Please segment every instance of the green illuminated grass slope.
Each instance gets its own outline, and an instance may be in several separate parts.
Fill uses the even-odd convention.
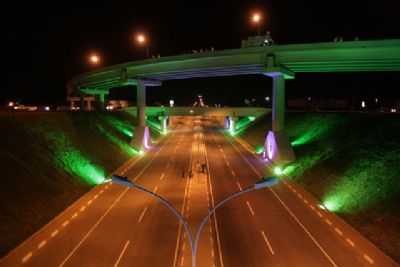
[[[341,216],[392,257],[400,262],[400,210],[398,206],[400,199],[400,117],[392,114],[331,113],[289,113],[287,117],[287,133],[296,153],[297,161],[286,168],[284,172],[295,182],[303,186],[323,202],[327,208]],[[261,145],[271,122],[267,119],[259,122],[240,135],[254,147]]]
[[[122,113],[21,113],[8,113],[2,112],[0,116],[0,158],[2,182],[0,189],[0,256],[4,254],[32,234],[92,187],[102,181],[106,175],[113,171],[129,158],[136,155],[136,151],[128,145],[132,135],[135,119]]]

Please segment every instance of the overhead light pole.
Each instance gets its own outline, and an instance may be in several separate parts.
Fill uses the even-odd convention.
[[[243,194],[253,191],[276,185],[279,181],[277,177],[272,177],[264,178],[253,184],[239,191],[233,193],[229,195],[224,199],[215,205],[213,209],[209,210],[208,214],[202,219],[201,223],[196,232],[195,237],[190,229],[188,221],[184,218],[182,214],[177,211],[170,202],[159,195],[131,181],[126,177],[119,176],[114,174],[111,179],[112,182],[118,184],[144,192],[154,197],[168,208],[182,224],[188,237],[190,245],[192,257],[192,267],[196,267],[196,260],[198,248],[198,244],[202,230],[211,216],[215,213],[216,210],[222,206],[227,202]]]
[[[149,49],[149,42],[147,36],[143,33],[138,33],[135,38],[137,44],[140,46],[144,47],[146,52],[146,58],[149,58],[150,54]]]
[[[261,33],[261,28],[262,16],[260,12],[254,12],[251,16],[251,21],[253,25],[255,25],[256,28],[257,26],[257,35],[259,36]]]

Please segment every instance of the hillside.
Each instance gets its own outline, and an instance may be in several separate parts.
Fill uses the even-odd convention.
[[[128,145],[131,137],[135,118],[122,113],[69,113],[65,112],[43,113],[20,113],[8,112],[0,114],[0,157],[2,180],[2,185],[0,189],[0,256],[5,254],[40,228],[69,205],[95,185],[101,182],[105,176],[117,168],[130,157],[138,153]]]
[[[400,262],[400,210],[397,205],[400,201],[400,119],[398,115],[388,114],[336,113],[288,113],[286,124],[286,130],[294,148],[297,158],[296,162],[286,167],[284,171],[289,178],[299,184],[322,201],[329,210],[338,214],[389,255]],[[240,135],[254,147],[258,147],[264,143],[265,133],[269,130],[271,123],[269,117],[257,122],[251,127]]]

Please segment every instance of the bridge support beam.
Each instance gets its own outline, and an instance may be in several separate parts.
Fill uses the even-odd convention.
[[[146,105],[146,86],[160,86],[161,82],[157,81],[137,79],[139,80],[129,80],[129,83],[136,85],[137,89],[137,125],[135,128],[134,136],[131,142],[131,146],[141,150],[148,150],[151,146],[151,138],[150,131],[146,123],[146,117],[145,113]]]
[[[105,95],[107,94],[103,93],[101,93],[97,95],[97,102],[98,106],[101,111],[104,111],[106,107],[105,104]]]
[[[276,164],[283,165],[291,162],[295,160],[295,155],[288,138],[284,130],[285,120],[285,79],[294,79],[294,74],[285,68],[279,67],[273,67],[271,68],[267,68],[265,75],[271,77],[273,80],[273,96],[272,119],[272,130],[267,134],[264,146],[264,150],[269,160]]]

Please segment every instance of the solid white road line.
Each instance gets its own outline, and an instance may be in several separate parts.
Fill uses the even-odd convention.
[[[114,265],[114,267],[117,267],[119,264],[126,250],[130,243],[129,239],[128,242],[127,240],[117,260]]]
[[[252,207],[248,201],[246,201],[246,204],[249,210],[253,217],[255,215],[254,211]]]
[[[148,208],[149,207],[145,207],[140,216],[138,220],[139,224],[141,222]]]
[[[32,252],[27,253],[24,257],[23,257],[21,261],[23,262],[21,263],[26,263],[32,256]]]
[[[59,232],[60,231],[56,230],[51,233],[51,237],[55,237]]]
[[[261,234],[268,248],[272,255],[274,255],[274,251],[271,244],[270,243],[264,231],[261,231]]]

